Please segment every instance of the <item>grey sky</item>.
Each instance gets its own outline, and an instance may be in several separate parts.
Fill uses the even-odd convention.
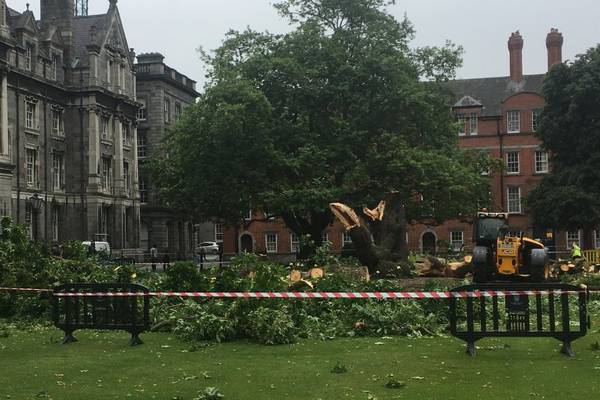
[[[525,42],[523,52],[524,74],[544,73],[547,68],[545,37],[552,26],[558,28],[564,35],[563,58],[569,59],[600,42],[600,0],[506,0],[502,1],[480,0],[397,0],[397,4],[389,8],[390,12],[400,18],[405,13],[415,26],[417,33],[413,46],[442,45],[447,39],[463,46],[465,50],[463,67],[458,74],[458,78],[465,78],[508,75],[508,58],[507,41],[511,31],[520,30]],[[155,51],[164,53],[167,63],[193,79],[203,82],[204,69],[195,50],[200,46],[210,50],[218,47],[227,29],[243,30],[246,26],[275,33],[283,32],[291,28],[274,11],[270,0],[120,0],[118,4],[130,46],[135,48],[137,53]],[[39,18],[39,0],[7,0],[8,6],[23,12],[28,1],[35,13]],[[90,14],[107,11],[108,0],[89,0]]]

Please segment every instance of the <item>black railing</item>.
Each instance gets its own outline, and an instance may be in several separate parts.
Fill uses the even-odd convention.
[[[53,317],[54,325],[64,331],[65,335],[62,344],[78,341],[73,335],[76,330],[83,329],[122,330],[131,333],[130,345],[142,344],[139,334],[149,329],[149,297],[145,295],[117,296],[101,296],[93,294],[100,293],[142,293],[146,294],[150,291],[142,285],[114,283],[116,284],[68,284],[59,286],[54,290],[53,303]],[[63,296],[66,294],[72,294],[72,296]]]
[[[551,337],[563,342],[562,352],[570,356],[574,355],[570,344],[575,340],[586,335],[590,322],[587,312],[588,293],[587,288],[557,283],[528,284],[490,283],[489,284],[469,285],[452,289],[451,292],[504,291],[535,291],[530,294],[518,294],[502,296],[454,297],[450,298],[450,329],[453,336],[463,340],[467,343],[467,352],[471,355],[475,355],[475,342],[485,337]],[[542,291],[549,293],[536,293]]]

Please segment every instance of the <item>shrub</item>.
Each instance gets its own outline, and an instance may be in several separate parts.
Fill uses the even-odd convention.
[[[165,274],[165,278],[162,285],[164,289],[176,291],[206,291],[210,289],[212,285],[208,276],[199,272],[195,263],[191,262],[177,262],[168,268]]]
[[[236,336],[237,328],[237,320],[228,313],[229,306],[221,302],[216,301],[211,303],[198,304],[192,301],[186,301],[177,308],[177,312],[171,318],[175,320],[174,334],[185,340],[193,340],[198,341],[215,340],[219,342],[230,339]]]

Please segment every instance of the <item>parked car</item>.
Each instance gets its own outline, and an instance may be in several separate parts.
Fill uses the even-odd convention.
[[[203,249],[205,254],[210,254],[215,255],[219,254],[219,247],[218,243],[210,241],[206,241],[208,242],[203,242],[198,245],[196,249],[196,253],[200,254],[202,249]]]
[[[94,241],[94,249],[96,253],[104,253],[105,256],[110,256],[111,254],[111,250],[110,245],[108,242],[102,241]],[[91,241],[85,241],[81,243],[85,246],[85,247],[89,249],[91,247],[92,243]]]

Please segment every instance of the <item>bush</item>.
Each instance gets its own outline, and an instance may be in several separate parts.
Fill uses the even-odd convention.
[[[175,291],[206,291],[210,289],[212,285],[208,276],[199,272],[195,263],[191,262],[177,262],[168,268],[165,274],[165,278],[162,285],[164,289]]]
[[[214,340],[218,342],[231,339],[236,336],[237,328],[237,319],[232,317],[229,313],[229,306],[222,302],[216,301],[209,303],[201,304],[188,300],[183,303],[180,307],[177,307],[177,313],[171,317],[175,322],[174,334],[184,340],[193,341],[205,341]]]

